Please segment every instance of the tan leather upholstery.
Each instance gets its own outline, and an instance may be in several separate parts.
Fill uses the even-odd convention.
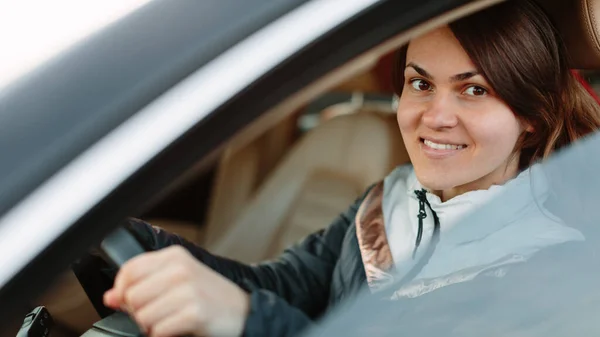
[[[394,114],[360,113],[340,116],[332,119],[310,132],[294,147],[262,185],[223,238],[217,242],[208,242],[208,247],[212,252],[230,257],[244,262],[254,262],[275,256],[283,249],[306,235],[326,226],[341,212],[345,210],[357,196],[371,184],[382,178],[399,163],[409,161],[403,145]]]
[[[219,239],[228,229],[227,225],[233,222],[252,194],[257,184],[258,172],[260,165],[260,156],[258,144],[255,140],[247,146],[237,151],[230,149],[226,150],[220,161],[212,190],[208,218],[206,225],[206,239],[208,243]]]
[[[347,208],[362,191],[360,184],[352,176],[346,176],[337,172],[318,168],[306,177],[306,181],[301,187],[286,217],[275,233],[275,237],[264,258],[274,257],[292,244],[321,228],[325,226],[338,214]]]
[[[571,67],[577,69],[595,69],[600,68],[600,0],[539,0],[540,4],[545,8],[557,26],[564,40],[570,55],[572,62]]]
[[[248,201],[254,194],[256,189],[284,155],[293,142],[296,129],[296,118],[289,116],[260,136],[242,147],[232,144],[226,149],[220,160],[212,190],[205,228],[204,242],[214,242],[220,239],[229,229],[229,225],[232,224]]]

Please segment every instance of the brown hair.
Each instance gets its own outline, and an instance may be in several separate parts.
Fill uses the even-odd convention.
[[[531,125],[535,131],[524,133],[516,144],[516,150],[520,150],[519,167],[523,169],[548,156],[554,151],[600,128],[600,108],[593,98],[575,77],[569,67],[566,50],[556,30],[548,17],[539,6],[530,0],[518,0],[505,2],[450,24],[450,28],[472,61],[497,94],[512,110],[519,119]],[[393,73],[393,82],[396,93],[401,96],[404,83],[407,45],[399,50]]]

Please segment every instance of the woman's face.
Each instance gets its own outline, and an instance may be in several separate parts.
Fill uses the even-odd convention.
[[[449,28],[444,27],[411,41],[407,51],[404,85],[397,112],[398,124],[418,179],[426,187],[436,192],[444,201],[469,190],[486,189],[493,184],[501,184],[518,174],[518,154],[511,156],[523,128],[509,107],[497,97],[482,75],[478,74],[476,68]]]

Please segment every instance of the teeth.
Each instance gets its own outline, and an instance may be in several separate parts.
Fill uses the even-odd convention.
[[[465,147],[465,145],[461,145],[443,144],[439,144],[428,140],[424,140],[424,144],[434,149],[443,150],[456,150],[461,149]]]

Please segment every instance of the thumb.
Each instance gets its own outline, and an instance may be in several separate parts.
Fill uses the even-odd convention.
[[[104,294],[103,299],[104,305],[115,310],[119,310],[121,306],[122,302],[121,296],[119,296],[120,294],[114,288],[109,290]]]

